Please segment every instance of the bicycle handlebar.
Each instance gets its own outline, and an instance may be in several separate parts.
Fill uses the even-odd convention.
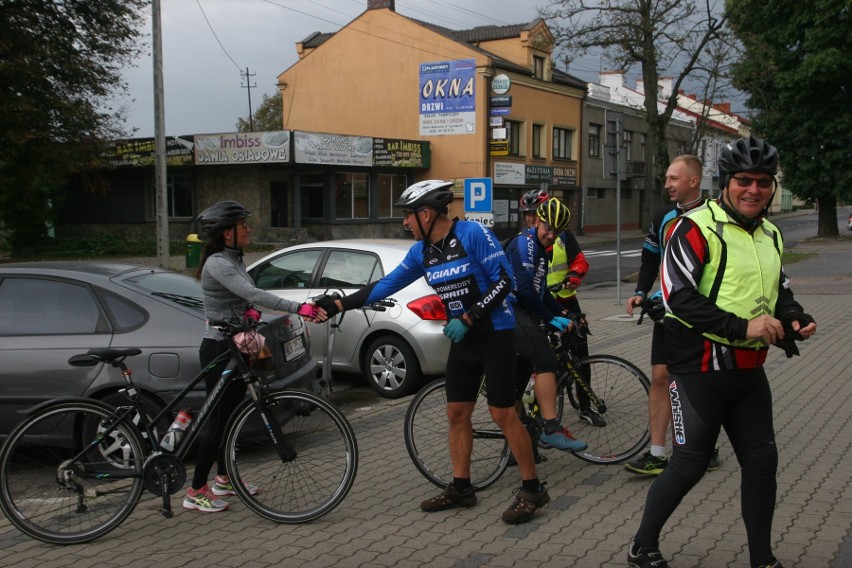
[[[666,310],[661,297],[653,297],[647,298],[643,298],[640,304],[641,311],[636,325],[641,325],[646,314],[655,322],[660,322],[665,315]]]
[[[266,322],[250,319],[241,320],[237,319],[208,321],[208,325],[216,328],[225,333],[226,335],[231,336],[241,332],[254,331],[268,324]]]

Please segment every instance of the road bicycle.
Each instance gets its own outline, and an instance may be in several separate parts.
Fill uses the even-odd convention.
[[[33,538],[56,544],[84,543],[105,535],[121,524],[136,507],[144,490],[162,498],[161,515],[172,518],[170,496],[181,490],[187,477],[183,460],[214,409],[221,401],[228,381],[245,381],[249,397],[233,412],[225,428],[224,447],[227,471],[237,497],[250,509],[264,518],[281,523],[302,523],[322,517],[341,503],[351,488],[357,472],[358,450],[353,429],[342,413],[318,395],[297,389],[272,390],[261,381],[251,357],[243,356],[234,341],[228,341],[229,350],[216,359],[154,417],[147,417],[125,359],[142,353],[139,348],[95,349],[69,359],[71,365],[85,366],[103,363],[119,368],[126,383],[126,403],[115,407],[94,399],[59,399],[36,407],[10,434],[0,450],[0,507],[14,526]],[[184,397],[204,378],[204,372],[227,360],[223,373],[172,452],[163,449],[155,425],[167,423]],[[240,333],[254,334],[262,323],[251,321],[210,323],[231,338]],[[243,483],[250,481],[261,489],[252,495]]]
[[[627,360],[611,355],[593,355],[578,359],[570,347],[580,338],[575,332],[548,331],[548,340],[557,357],[561,371],[557,375],[557,416],[576,437],[588,443],[588,449],[572,453],[577,457],[590,463],[611,464],[624,462],[639,453],[650,440],[647,416],[647,400],[650,381],[641,370]],[[411,401],[404,418],[404,437],[407,450],[416,468],[431,482],[443,488],[452,482],[452,464],[448,442],[445,379],[438,379],[425,386]],[[493,423],[488,408],[484,376],[473,412],[473,440],[471,462],[471,484],[480,491],[497,481],[509,465],[510,452],[502,431]],[[536,445],[541,433],[541,417],[531,384],[527,384],[522,400],[521,418]],[[592,410],[605,420],[606,426],[597,427],[579,419],[578,389],[587,395]],[[569,407],[574,413],[564,412]]]

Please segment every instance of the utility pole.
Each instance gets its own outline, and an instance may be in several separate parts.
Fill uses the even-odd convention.
[[[154,93],[155,145],[155,203],[157,254],[158,266],[162,268],[170,268],[168,201],[166,169],[166,150],[164,106],[163,62],[162,45],[161,0],[152,0],[152,18]]]
[[[250,131],[254,131],[253,122],[253,117],[251,101],[251,97],[250,93],[252,88],[257,86],[256,83],[253,86],[250,79],[256,75],[256,73],[249,73],[249,69],[247,66],[245,74],[241,73],[241,78],[245,80],[245,84],[240,85],[244,88],[247,88],[248,94],[249,115],[249,119]]]
[[[606,111],[605,116],[606,123],[605,168],[607,174],[615,177],[616,193],[616,285],[617,305],[621,305],[621,182],[626,170],[625,156],[622,149],[624,137],[623,116],[621,112]]]

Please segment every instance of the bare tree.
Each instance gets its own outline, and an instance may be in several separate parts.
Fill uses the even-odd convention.
[[[659,195],[662,185],[660,177],[668,167],[669,156],[665,135],[666,127],[677,105],[678,91],[687,79],[700,69],[710,69],[714,65],[708,61],[708,45],[723,36],[726,19],[721,6],[716,6],[716,0],[707,0],[703,5],[695,0],[554,0],[539,10],[541,18],[547,20],[559,47],[573,55],[582,55],[592,48],[601,48],[615,68],[626,70],[639,65],[645,87],[644,100],[649,140],[655,168],[647,167],[646,182],[648,187],[656,187],[655,195]],[[672,91],[662,101],[656,87],[661,74],[672,76]],[[662,111],[657,107],[662,102]]]

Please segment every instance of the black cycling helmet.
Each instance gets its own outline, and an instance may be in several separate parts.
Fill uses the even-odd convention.
[[[536,211],[540,205],[549,199],[549,194],[544,190],[530,190],[523,195],[520,199],[519,208],[520,212],[524,213],[525,212]]]
[[[451,189],[453,182],[438,180],[425,180],[414,184],[408,187],[401,195],[395,206],[411,210],[417,209],[426,206],[431,207],[441,212],[446,212],[448,204],[452,201],[454,197]]]
[[[197,218],[203,230],[210,239],[214,238],[224,230],[235,225],[238,220],[246,218],[252,215],[244,206],[237,202],[233,201],[221,201],[205,209]]]
[[[762,139],[750,136],[746,138],[741,138],[724,146],[718,160],[719,178],[720,189],[724,189],[727,185],[731,175],[742,172],[766,173],[774,176],[778,170],[778,154],[776,148]]]

